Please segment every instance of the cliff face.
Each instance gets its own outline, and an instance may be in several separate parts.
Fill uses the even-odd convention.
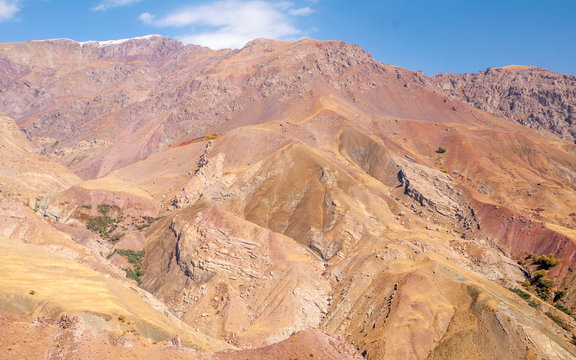
[[[501,68],[492,68],[473,74],[440,74],[427,78],[427,84],[457,99],[468,103],[480,109],[495,115],[511,119],[531,128],[538,130],[552,133],[567,141],[576,142],[576,76],[554,73],[537,67],[509,66]]]

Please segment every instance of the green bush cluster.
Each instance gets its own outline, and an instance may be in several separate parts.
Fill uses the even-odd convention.
[[[118,220],[111,218],[108,216],[98,216],[94,217],[88,217],[86,225],[87,229],[99,234],[103,238],[108,239],[112,233],[116,230]]]
[[[144,274],[144,270],[142,268],[142,260],[145,254],[144,250],[140,251],[136,251],[128,249],[115,249],[112,253],[108,255],[108,258],[115,254],[119,254],[127,259],[129,263],[133,265],[133,269],[123,269],[126,273],[126,277],[135,280],[139,286],[142,284],[141,278]]]
[[[549,279],[544,279],[548,271],[543,269],[535,271],[532,275],[533,275],[533,283],[536,287],[537,296],[546,301],[550,298],[550,290],[553,286],[553,281]]]
[[[543,269],[539,270],[538,270],[533,273],[533,278],[534,276],[535,281],[537,281],[542,278],[546,276],[548,271]]]
[[[437,150],[436,151],[436,152],[441,154],[446,152],[448,150],[445,147],[441,146],[439,146]]]
[[[511,288],[509,290],[515,293],[522,298],[522,299],[527,300],[531,298],[530,294],[523,291],[519,289]]]
[[[128,261],[130,263],[136,267],[141,267],[142,263],[142,260],[145,254],[145,250],[137,251],[136,251],[128,249],[116,249],[114,252],[126,258]]]
[[[126,273],[126,277],[134,280],[138,283],[138,287],[142,285],[142,281],[141,278],[144,274],[144,273],[143,269],[140,268],[132,270],[133,269],[123,269]]]
[[[545,278],[549,268],[557,265],[562,261],[559,259],[554,259],[554,255],[546,255],[540,256],[530,255],[534,262],[540,265],[542,268],[532,273],[533,280],[528,284],[523,285],[528,288],[530,284],[535,285],[536,295],[547,302],[551,296],[551,291],[554,287],[554,283],[553,280]],[[557,302],[565,295],[565,291],[562,290],[554,292],[553,302]]]
[[[107,240],[111,243],[115,244],[116,243],[126,234],[123,233],[115,233],[117,234],[110,235]]]
[[[569,309],[560,304],[556,304],[555,307],[556,308],[561,311],[567,314],[568,315],[572,316],[573,314]]]
[[[563,297],[564,298],[567,292],[566,290],[556,290],[554,296],[553,301],[556,302],[560,301]]]
[[[562,328],[567,331],[571,331],[573,329],[561,319],[558,317],[554,315],[549,312],[546,312],[545,315],[549,317],[551,319]]]
[[[90,216],[86,221],[86,228],[100,235],[100,237],[112,243],[118,242],[125,234],[123,233],[114,233],[118,227],[120,220],[119,218],[114,218],[110,216],[112,210],[120,214],[120,209],[117,205],[99,204],[97,206],[98,212],[103,216]],[[92,205],[82,205],[81,208],[91,209]]]
[[[541,288],[537,288],[536,290],[538,297],[540,297],[542,300],[547,301],[550,297],[550,296],[549,292],[545,289]]]
[[[142,216],[142,219],[139,224],[136,225],[136,229],[139,230],[150,227],[155,221],[159,219],[160,218],[156,218],[147,216]]]
[[[509,290],[515,293],[528,303],[528,305],[534,308],[537,308],[537,303],[532,300],[531,299],[531,295],[528,293],[520,289],[510,288],[509,289]]]
[[[103,204],[99,204],[98,206],[97,204],[98,211],[103,215],[107,215],[111,210],[120,211],[120,209],[119,207],[115,205]]]
[[[536,256],[532,254],[530,256],[534,261],[534,263],[539,265],[542,269],[549,269],[556,266],[562,262],[562,259],[555,259],[554,255],[553,254],[537,256]]]

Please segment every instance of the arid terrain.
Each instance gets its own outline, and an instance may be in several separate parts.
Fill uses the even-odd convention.
[[[446,93],[451,97],[468,103],[491,114],[511,119],[531,128],[539,130],[544,135],[553,135],[576,144],[576,109],[574,105],[576,101],[576,76],[553,73],[542,68],[512,65],[501,68],[490,68],[485,71],[474,74],[439,74],[427,79],[428,84]]]
[[[0,335],[0,359],[95,359],[114,358],[175,359],[576,359],[576,133],[576,77],[530,67],[491,68],[477,74],[440,74],[431,76],[378,62],[360,47],[337,41],[302,40],[294,43],[257,39],[238,50],[210,50],[157,35],[123,41],[78,43],[67,39],[0,44]]]

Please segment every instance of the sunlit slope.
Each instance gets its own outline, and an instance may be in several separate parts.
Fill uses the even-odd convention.
[[[157,300],[131,285],[120,283],[82,264],[53,254],[35,245],[23,244],[0,237],[0,295],[2,308],[9,311],[35,317],[43,316],[56,317],[66,314],[79,316],[86,325],[100,329],[121,331],[133,331],[140,335],[153,340],[166,341],[178,335],[189,346],[205,351],[219,350],[223,347],[218,342],[195,332],[172,316],[162,311],[163,307]]]

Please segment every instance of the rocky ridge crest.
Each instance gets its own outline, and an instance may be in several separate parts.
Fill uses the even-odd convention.
[[[501,68],[492,68],[473,74],[439,74],[426,78],[427,85],[431,86],[447,94],[453,98],[470,104],[482,110],[498,116],[511,119],[521,124],[534,129],[551,133],[565,140],[576,143],[576,76],[554,73],[538,67],[509,66]]]

